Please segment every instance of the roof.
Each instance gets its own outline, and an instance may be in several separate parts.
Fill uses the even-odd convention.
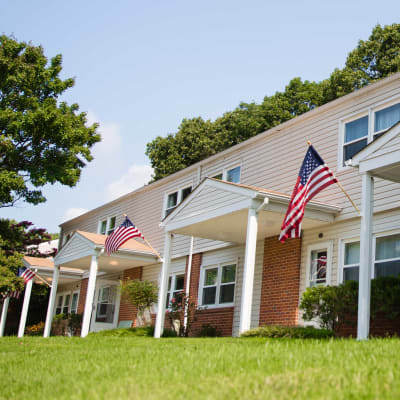
[[[155,251],[149,246],[139,242],[133,239],[130,239],[121,246],[120,245],[119,250],[127,250],[157,255]],[[77,230],[76,232],[90,241],[96,245],[104,246],[106,241],[107,235],[93,233]]]
[[[348,94],[331,101],[314,109],[282,123],[248,139],[187,167],[168,176],[139,188],[133,191],[123,195],[109,202],[103,204],[90,210],[85,213],[66,221],[62,222],[59,226],[61,227],[68,223],[78,220],[111,204],[115,204],[141,192],[145,190],[149,190],[162,184],[194,170],[203,165],[226,155],[252,143],[254,143],[273,134],[278,133],[283,129],[296,124],[325,112],[355,98],[364,96],[369,92],[386,85],[396,80],[400,80],[400,71],[387,77],[363,87]]]
[[[24,255],[23,260],[32,267],[54,269],[54,262],[52,258],[45,258],[37,257],[25,256]],[[69,268],[65,267],[60,267],[61,271],[68,272],[81,273],[85,272],[82,270]]]

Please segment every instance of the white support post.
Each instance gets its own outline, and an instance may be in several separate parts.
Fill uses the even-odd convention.
[[[59,276],[60,272],[60,266],[56,265],[54,269],[53,274],[52,283],[49,300],[44,331],[43,337],[49,337],[50,335],[52,321],[53,317],[53,313],[55,302],[57,292]]]
[[[367,340],[369,335],[370,317],[370,305],[371,283],[372,253],[372,236],[373,214],[373,196],[374,190],[373,177],[367,173],[362,175],[362,190],[361,213],[360,248],[359,288],[358,303],[358,313],[357,336],[357,340]]]
[[[4,335],[5,328],[7,315],[10,298],[11,297],[5,297],[3,301],[2,311],[0,325],[0,337],[3,337]]]
[[[33,279],[30,279],[26,285],[25,288],[23,304],[20,319],[18,331],[18,337],[23,337],[25,329],[27,317],[30,301],[31,294],[33,283]]]
[[[184,328],[186,332],[188,317],[189,296],[190,294],[190,285],[191,275],[192,263],[194,244],[194,237],[192,236],[191,238],[189,255],[188,262],[186,281],[186,285],[185,296],[186,298],[184,314]]]
[[[158,301],[157,313],[154,334],[154,338],[160,338],[163,332],[164,325],[165,309],[166,299],[167,293],[168,277],[168,273],[170,262],[171,256],[172,238],[172,234],[167,231],[165,235],[164,246],[164,251],[159,290]]]
[[[241,334],[250,329],[251,323],[251,317],[253,293],[254,279],[255,262],[257,238],[258,224],[258,214],[256,205],[252,204],[248,211],[247,233],[246,238],[246,243],[244,265],[242,294],[241,303],[240,322],[239,333]]]
[[[84,311],[81,334],[81,337],[86,337],[89,332],[91,319],[93,308],[94,297],[98,267],[98,255],[97,253],[94,255],[92,255],[90,267],[86,298]]]

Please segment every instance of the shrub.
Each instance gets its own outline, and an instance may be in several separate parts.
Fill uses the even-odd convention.
[[[270,325],[256,328],[243,333],[241,336],[244,337],[256,337],[279,338],[285,338],[316,339],[324,339],[329,338],[333,336],[333,331],[326,329],[318,329],[314,327],[310,326],[303,327],[301,326],[290,326]]]
[[[45,323],[42,321],[38,323],[27,327],[25,329],[25,335],[32,336],[42,336],[44,332]]]
[[[57,330],[56,334],[64,336],[75,336],[81,328],[83,315],[74,313],[61,313],[53,316],[53,321]]]
[[[178,337],[178,333],[173,329],[171,329],[165,328],[163,331],[162,337]]]
[[[197,336],[202,337],[218,337],[222,336],[221,332],[214,326],[210,324],[203,324],[200,330],[197,335]]]
[[[177,336],[188,337],[191,330],[193,322],[196,320],[196,313],[198,309],[196,306],[195,302],[191,301],[189,297],[185,296],[183,292],[180,292],[176,298],[172,298],[169,305],[169,309],[167,311],[167,317]],[[185,320],[186,316],[186,326],[180,323]],[[179,321],[176,328],[175,321]]]
[[[110,330],[106,330],[98,332],[92,332],[87,336],[104,337],[152,337],[154,334],[154,326],[149,326],[147,327],[122,328],[119,328]]]

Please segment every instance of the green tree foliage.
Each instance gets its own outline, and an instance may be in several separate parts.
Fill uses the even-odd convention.
[[[355,50],[349,52],[344,69],[335,69],[328,78],[320,82],[303,81],[298,77],[291,80],[283,92],[277,92],[271,96],[266,96],[260,104],[252,103],[242,103],[235,109],[224,114],[214,121],[205,121],[200,117],[189,119],[184,119],[175,134],[170,134],[166,137],[158,136],[148,144],[146,153],[154,170],[153,180],[157,180],[169,175],[284,122],[340,97],[400,70],[400,23],[382,27],[378,25],[374,28],[371,35],[367,41],[360,40]]]
[[[74,86],[74,78],[63,80],[59,77],[62,67],[62,58],[59,54],[48,61],[41,47],[18,41],[2,34],[0,40],[0,207],[12,206],[20,199],[36,205],[46,200],[40,188],[47,183],[53,184],[58,182],[64,185],[73,186],[78,182],[82,168],[92,159],[91,148],[101,138],[96,132],[97,124],[86,126],[86,113],[78,113],[79,105],[59,101],[59,97],[68,89]]]
[[[0,219],[0,293],[15,290],[22,290],[24,286],[22,279],[17,277],[17,272],[19,267],[23,267],[22,259],[24,254],[27,255],[37,257],[41,256],[36,245],[43,242],[51,239],[44,229],[34,228],[32,223],[28,221],[23,221],[19,223],[5,219]]]

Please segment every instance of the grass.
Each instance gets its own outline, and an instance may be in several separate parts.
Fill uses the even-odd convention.
[[[20,339],[13,337],[0,338],[0,399],[175,399],[346,399],[400,399],[400,339],[374,339],[367,342],[359,342],[352,340],[309,340],[295,339],[231,338],[155,339],[143,337],[105,337],[93,336],[85,339],[56,337],[47,339],[36,337]]]

